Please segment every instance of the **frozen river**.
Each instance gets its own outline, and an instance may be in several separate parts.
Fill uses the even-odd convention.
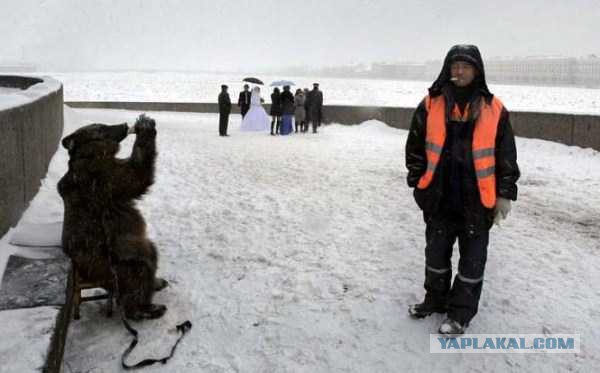
[[[224,74],[181,73],[159,72],[153,73],[131,72],[107,72],[103,73],[47,73],[64,83],[64,96],[66,101],[143,101],[180,102],[216,102],[221,83],[229,85],[232,101],[237,102],[237,95],[242,88],[244,75]],[[293,88],[304,87],[312,88],[312,83],[318,81],[324,94],[325,104],[378,106],[415,107],[424,96],[431,82],[364,79],[272,76],[259,76],[267,85],[273,81],[283,79],[290,79],[298,85]],[[501,98],[509,110],[593,114],[600,115],[600,89],[565,87],[544,87],[490,84],[490,90]],[[268,103],[271,87],[264,87],[268,91],[262,93]]]

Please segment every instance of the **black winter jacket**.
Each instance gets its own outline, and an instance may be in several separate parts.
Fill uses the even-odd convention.
[[[293,115],[295,110],[294,101],[294,97],[292,93],[284,90],[281,94],[280,97],[280,102],[282,115]]]
[[[461,162],[463,166],[460,183],[462,211],[453,211],[450,205],[449,176],[452,159],[451,143],[457,139],[451,137],[453,123],[446,121],[447,133],[443,151],[431,184],[425,189],[420,189],[416,187],[420,178],[427,168],[427,161],[425,148],[427,113],[424,99],[416,109],[414,113],[405,149],[406,165],[408,172],[407,181],[409,186],[414,188],[414,196],[419,207],[423,210],[425,221],[436,220],[463,219],[469,230],[478,231],[490,229],[493,222],[493,209],[487,209],[481,203],[471,152],[474,123],[472,119],[465,123],[466,127],[465,135],[458,138],[462,155]],[[514,137],[510,123],[508,111],[503,109],[499,121],[496,139],[495,165],[497,197],[503,197],[514,201],[517,197],[517,187],[516,182],[520,175],[517,163],[517,156]]]
[[[281,94],[279,93],[275,93],[275,92],[271,94],[271,104],[270,115],[273,116],[282,116],[281,98],[280,99]]]
[[[470,110],[471,117],[466,123],[449,122],[449,113],[458,94],[450,80],[451,74],[451,64],[456,61],[465,61],[476,67],[477,73],[468,100],[471,108],[479,108],[481,100],[491,101],[493,97],[486,84],[484,65],[481,55],[477,47],[473,45],[455,45],[449,51],[445,59],[439,76],[429,89],[429,94],[432,98],[443,94],[446,104],[446,137],[444,147],[432,181],[426,189],[420,189],[416,187],[420,178],[428,167],[425,148],[427,113],[424,99],[419,105],[414,113],[405,149],[406,165],[408,170],[407,181],[409,186],[414,188],[414,196],[417,203],[422,210],[427,224],[444,224],[450,220],[462,222],[469,233],[490,229],[493,223],[493,209],[488,209],[482,205],[472,158],[472,145],[473,131],[479,110]],[[496,138],[495,154],[496,162],[495,168],[497,196],[513,200],[517,199],[517,189],[516,182],[520,175],[514,137],[507,110],[503,109],[499,120]]]

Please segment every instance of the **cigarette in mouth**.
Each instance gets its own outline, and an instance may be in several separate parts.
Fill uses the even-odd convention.
[[[460,79],[457,77],[452,77],[451,76],[450,81],[457,81]]]

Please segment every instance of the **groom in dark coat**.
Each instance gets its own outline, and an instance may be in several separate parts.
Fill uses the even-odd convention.
[[[242,117],[243,118],[244,118],[250,107],[251,95],[248,84],[245,84],[243,88],[245,89],[239,94],[238,103],[237,103],[239,108],[240,106],[240,110]]]

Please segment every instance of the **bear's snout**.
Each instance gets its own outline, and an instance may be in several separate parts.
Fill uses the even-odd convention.
[[[123,122],[123,124],[109,126],[108,125],[106,129],[107,137],[114,141],[118,142],[122,141],[126,136],[127,138],[129,128],[127,124]]]

